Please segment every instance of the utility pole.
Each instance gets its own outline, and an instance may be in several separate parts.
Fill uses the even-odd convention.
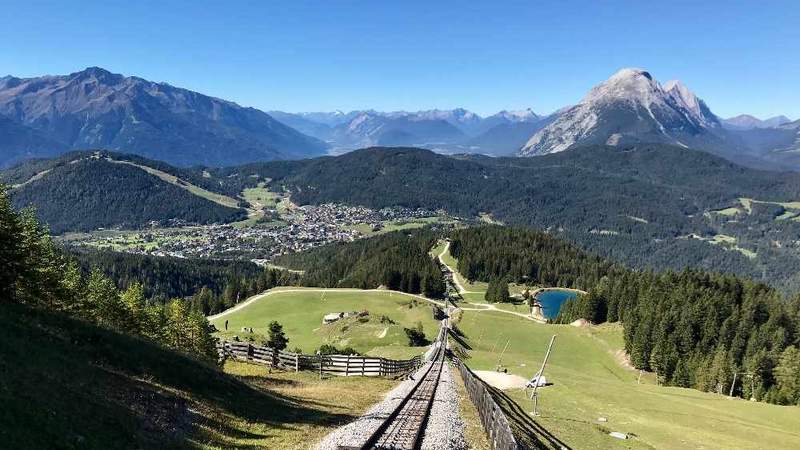
[[[753,395],[754,391],[754,376],[752,372],[734,372],[734,376],[729,393],[729,397],[733,397],[734,390],[736,381],[738,375],[742,375],[751,378],[751,398],[755,396]]]
[[[537,408],[538,406],[538,388],[544,373],[545,368],[549,358],[556,336],[557,335],[553,335],[550,342],[541,367],[540,370],[534,378],[535,382],[534,383],[533,390],[530,397],[533,401],[533,410],[532,415],[536,416],[539,415]]]
[[[496,371],[498,371],[499,373],[501,366],[501,361],[504,354],[510,342],[510,338],[505,345],[503,350],[500,355],[497,362]]]

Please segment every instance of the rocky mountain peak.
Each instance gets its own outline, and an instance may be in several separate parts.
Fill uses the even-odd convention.
[[[698,97],[679,81],[670,82],[663,86],[646,70],[635,68],[623,68],[608,79],[592,88],[580,103],[564,112],[553,122],[533,135],[519,152],[525,156],[559,152],[578,144],[597,144],[618,145],[641,142],[664,143],[685,146],[698,143],[704,144],[707,131],[720,125],[718,119]],[[709,140],[718,141],[712,135]]]

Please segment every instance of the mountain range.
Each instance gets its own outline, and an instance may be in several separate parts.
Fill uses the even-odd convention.
[[[762,120],[747,114],[742,114],[737,116],[726,119],[722,121],[724,127],[736,130],[760,128],[776,128],[791,122],[791,120],[785,116],[781,115]]]
[[[54,155],[69,149],[104,148],[125,151],[184,166],[201,164],[214,166],[238,164],[253,161],[311,157],[324,154],[327,147],[325,143],[287,126],[261,111],[162,83],[156,83],[135,77],[126,77],[95,67],[67,75],[29,78],[4,77],[0,79],[0,165],[7,165],[23,158]]]
[[[131,153],[181,166],[228,166],[260,161],[310,158],[330,153],[336,154],[371,146],[416,146],[448,154],[477,153],[498,156],[535,156],[563,151],[574,146],[598,144],[617,146],[642,143],[661,143],[701,149],[754,168],[800,170],[800,124],[782,116],[761,120],[747,114],[721,120],[708,105],[679,80],[661,84],[648,72],[641,69],[623,69],[590,90],[579,103],[544,116],[530,110],[503,111],[484,117],[462,108],[383,112],[372,110],[290,113],[276,110],[265,112],[162,83],[115,74],[95,66],[69,75],[30,78],[0,77],[0,167],[28,158],[56,156],[73,149],[107,149]]]
[[[493,155],[508,155],[514,153],[532,133],[539,129],[546,118],[538,115],[530,109],[518,111],[503,111],[484,117],[462,108],[449,110],[434,109],[412,112],[402,111],[384,112],[372,110],[352,111],[346,113],[339,111],[328,113],[321,112],[289,113],[281,111],[269,111],[270,115],[302,132],[328,142],[331,146],[333,153],[341,153],[355,149],[373,146],[420,146],[451,153],[483,153]]]
[[[705,102],[680,81],[675,80],[660,84],[647,70],[627,68],[619,71],[605,81],[596,86],[576,105],[563,111],[554,121],[531,136],[518,153],[519,156],[534,156],[560,152],[577,145],[602,144],[616,146],[644,143],[662,143],[707,151],[747,166],[773,169],[800,168],[794,153],[797,149],[796,128],[784,117],[774,118],[764,122],[740,116],[724,121],[715,115]]]

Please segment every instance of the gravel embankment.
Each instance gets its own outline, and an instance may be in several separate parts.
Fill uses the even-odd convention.
[[[464,436],[465,425],[460,415],[459,399],[450,365],[445,364],[433,403],[431,413],[421,446],[421,450],[465,450],[467,446]]]
[[[467,448],[463,436],[464,424],[460,417],[457,392],[449,365],[445,364],[432,408],[432,413],[428,423],[428,429],[423,438],[422,450],[462,450]],[[387,394],[385,400],[375,405],[362,416],[350,423],[335,430],[325,437],[314,449],[319,450],[335,450],[341,445],[361,445],[377,428],[402,400],[426,369],[427,364],[415,373],[414,380],[405,380]]]
[[[418,377],[424,373],[430,363],[426,363],[414,374],[413,379],[405,380],[387,394],[383,401],[375,405],[359,418],[350,423],[335,430],[326,436],[314,449],[318,450],[337,450],[340,445],[354,446],[363,444],[369,437],[391,413],[415,384]]]

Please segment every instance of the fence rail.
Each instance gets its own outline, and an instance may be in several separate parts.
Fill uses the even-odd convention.
[[[228,358],[266,365],[272,367],[296,371],[309,370],[344,376],[399,376],[419,368],[423,362],[422,355],[406,360],[394,360],[376,357],[368,357],[352,355],[308,355],[276,350],[269,347],[254,345],[248,342],[226,341],[219,341],[217,345],[217,350],[221,359]]]
[[[498,405],[487,388],[485,383],[476,376],[460,359],[454,358],[454,363],[458,368],[465,385],[468,394],[479,414],[482,423],[494,450],[519,450],[523,448],[516,441],[507,418]]]

